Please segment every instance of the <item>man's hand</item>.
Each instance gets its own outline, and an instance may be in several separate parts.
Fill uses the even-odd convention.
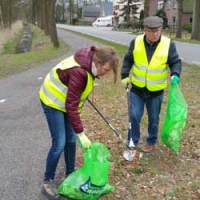
[[[128,86],[130,82],[130,78],[128,77],[123,79],[122,78],[121,82],[124,88],[128,87]]]
[[[80,141],[82,147],[85,148],[89,148],[91,146],[91,142],[85,134],[83,131],[82,133],[78,134],[78,137]]]
[[[174,84],[179,84],[180,80],[178,76],[174,75],[171,77],[171,83]]]

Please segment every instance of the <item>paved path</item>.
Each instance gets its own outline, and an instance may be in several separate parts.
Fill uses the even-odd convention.
[[[49,146],[50,140],[49,134],[44,116],[41,109],[38,97],[38,92],[43,80],[43,78],[51,68],[60,61],[73,53],[78,48],[88,46],[96,43],[85,38],[82,38],[65,31],[58,30],[58,33],[61,38],[72,47],[71,52],[57,59],[52,60],[31,70],[0,80],[0,200],[38,200],[43,199],[40,193],[40,187],[42,182],[45,165],[46,154]],[[61,160],[58,171],[59,173],[63,172],[63,165]],[[63,175],[57,174],[58,177]]]

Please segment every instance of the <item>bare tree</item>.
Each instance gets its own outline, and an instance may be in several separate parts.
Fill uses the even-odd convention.
[[[44,30],[46,35],[49,35],[50,33],[50,17],[51,17],[50,15],[52,14],[50,9],[51,5],[49,1],[43,0],[43,24]],[[54,19],[55,21],[55,16]]]
[[[37,10],[36,8],[37,12],[36,10],[37,14],[37,26],[41,28],[43,31],[42,22],[42,4],[43,6],[42,1],[38,0],[37,1]]]
[[[12,0],[1,0],[0,3],[2,15],[1,18],[2,16],[2,23],[4,27],[8,27],[11,28],[12,20]]]
[[[200,2],[199,0],[195,0],[194,2],[193,13],[193,19],[192,30],[191,39],[200,40],[200,22],[199,18],[200,14]]]
[[[69,0],[69,6],[68,10],[69,8],[70,20],[70,24],[73,24],[74,12],[74,0]]]
[[[65,4],[64,0],[62,0],[62,20],[64,24],[65,18],[65,14],[64,16],[65,12]]]
[[[0,0],[0,22],[2,25],[2,29],[4,27],[4,23],[3,14],[3,0]]]
[[[167,0],[164,0],[163,3],[163,10],[165,10],[167,2]]]
[[[176,34],[176,38],[182,38],[182,20],[183,6],[183,0],[177,0],[178,6],[178,18],[177,27]]]
[[[56,26],[55,19],[55,2],[56,4],[55,0],[48,0],[49,10],[50,11],[49,20],[50,34],[51,40],[54,45],[54,47],[59,47],[59,41],[58,39]]]
[[[37,2],[38,4],[37,0],[32,0],[32,6],[31,10],[32,14],[31,21],[32,24],[36,25],[36,17],[37,9],[36,11],[37,7]]]
[[[148,17],[149,15],[149,6],[150,0],[145,0],[144,3],[144,18]]]

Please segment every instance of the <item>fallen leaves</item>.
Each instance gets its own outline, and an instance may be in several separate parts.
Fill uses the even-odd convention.
[[[164,199],[177,200],[200,199],[200,169],[199,165],[200,157],[200,134],[199,132],[200,122],[199,118],[200,114],[200,97],[198,93],[200,86],[200,82],[190,77],[194,74],[199,75],[194,77],[200,77],[200,70],[196,67],[191,68],[184,66],[180,86],[183,92],[189,106],[188,119],[184,129],[181,142],[180,151],[177,155],[163,144],[158,142],[156,145],[156,149],[154,154],[143,154],[136,167],[133,162],[126,161],[123,157],[123,153],[126,148],[124,144],[120,141],[113,131],[109,127],[91,107],[90,105],[86,104],[84,109],[88,112],[83,112],[82,118],[89,137],[92,142],[100,142],[106,145],[110,151],[111,154],[109,160],[111,163],[109,177],[109,183],[115,187],[115,191],[111,192],[99,199],[104,200],[112,200],[116,199],[125,200],[147,200]],[[115,86],[107,79],[105,83],[103,78],[100,83],[93,94],[93,102],[108,121],[122,136],[126,141],[128,129],[128,115],[126,93],[119,82]],[[141,139],[140,144],[145,142],[147,134],[147,125],[148,125],[146,113],[145,113],[141,123]],[[162,108],[161,119],[161,124],[163,119],[166,103],[164,103]],[[195,87],[192,87],[194,90],[190,89],[193,84],[193,80],[195,83]]]

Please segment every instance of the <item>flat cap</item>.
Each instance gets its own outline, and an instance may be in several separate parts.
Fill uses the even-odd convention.
[[[159,27],[163,26],[163,19],[157,16],[151,16],[146,18],[145,17],[143,24],[144,27],[151,29],[155,28],[159,28]]]

